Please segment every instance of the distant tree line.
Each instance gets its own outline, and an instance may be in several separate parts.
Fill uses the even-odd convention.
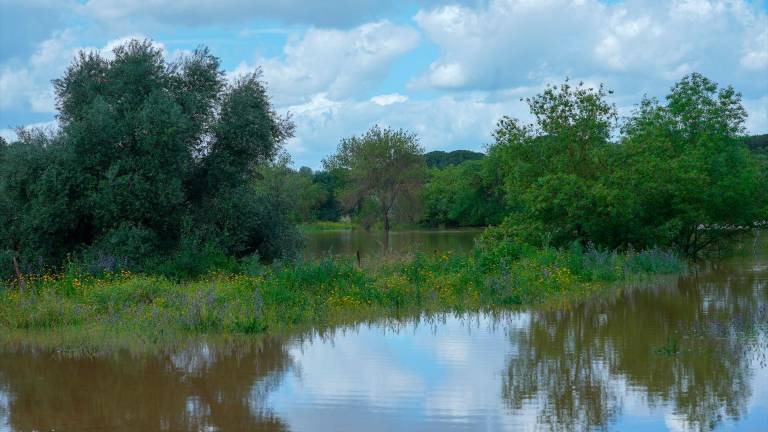
[[[427,167],[441,169],[451,166],[458,165],[464,162],[482,159],[485,155],[483,153],[466,150],[456,150],[448,152],[437,150],[439,151],[432,151],[424,154],[424,157]]]
[[[567,82],[526,100],[535,121],[531,125],[506,117],[498,122],[487,156],[469,151],[433,152],[424,155],[427,173],[418,167],[422,180],[417,194],[414,187],[399,205],[414,214],[394,211],[395,220],[430,226],[498,226],[485,235],[528,243],[566,246],[574,242],[590,243],[609,248],[675,247],[692,256],[724,247],[729,239],[749,231],[768,218],[768,136],[744,136],[745,111],[739,94],[731,87],[723,88],[700,74],[691,74],[675,84],[663,102],[645,97],[629,117],[620,119],[614,106],[607,102],[608,90]],[[340,210],[362,221],[366,206],[341,204]],[[341,191],[352,180],[339,174]]]

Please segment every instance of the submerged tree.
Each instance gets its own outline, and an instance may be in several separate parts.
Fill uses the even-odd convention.
[[[551,88],[528,100],[535,122],[529,125],[507,118],[502,119],[495,133],[496,142],[490,149],[488,160],[496,162],[504,178],[509,213],[501,229],[492,233],[536,244],[549,243],[556,246],[566,246],[572,242],[591,243],[610,248],[645,247],[674,247],[691,256],[722,248],[728,239],[750,230],[765,220],[768,198],[764,171],[740,139],[746,114],[739,94],[731,87],[723,88],[699,74],[691,74],[674,85],[664,104],[646,98],[625,123],[617,142],[612,142],[616,114],[604,90],[564,85]]]
[[[416,135],[402,130],[396,130],[375,126],[361,136],[355,136],[341,140],[336,154],[323,161],[325,168],[330,171],[343,170],[348,172],[348,185],[343,194],[343,200],[348,207],[363,206],[367,201],[379,216],[388,238],[394,213],[398,206],[402,209],[409,208],[411,203],[419,198],[418,193],[425,179],[426,167],[423,157],[423,150]]]
[[[750,231],[766,218],[765,212],[768,193],[760,166],[740,138],[746,116],[739,94],[731,87],[722,88],[702,75],[693,73],[674,85],[664,105],[653,99],[645,98],[625,126],[612,187],[630,191],[634,225],[631,232],[643,235],[635,238],[649,244],[672,244],[691,256],[704,251],[722,246],[725,240]]]

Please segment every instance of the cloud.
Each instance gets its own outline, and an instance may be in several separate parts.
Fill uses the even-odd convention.
[[[409,97],[396,93],[391,93],[393,94],[388,94],[371,97],[370,101],[378,105],[382,106],[386,106],[407,101]]]
[[[39,42],[51,36],[53,30],[61,26],[63,19],[73,8],[73,1],[67,0],[0,0],[0,7],[2,11],[0,15],[0,59],[25,58],[33,52]]]
[[[723,82],[731,83],[746,92],[766,92],[768,84],[763,74],[768,64],[768,14],[756,5],[743,1],[678,0],[666,2],[637,0],[609,3],[593,0],[491,0],[476,7],[453,5],[418,11],[414,19],[427,37],[438,46],[441,54],[426,71],[411,82],[412,88],[450,90],[483,89],[487,90],[526,85],[541,75],[552,76],[607,77],[616,87],[641,92],[657,87],[668,88],[665,84],[693,71],[699,71]]]
[[[27,109],[35,113],[55,113],[55,105],[53,88],[50,81],[60,75],[65,69],[67,64],[72,61],[77,51],[75,45],[75,38],[71,29],[55,33],[49,38],[38,44],[33,54],[24,61],[12,60],[0,65],[0,109],[4,110],[13,109]]]
[[[341,100],[364,93],[386,77],[393,62],[404,53],[416,47],[419,41],[419,34],[411,27],[396,25],[386,21],[363,24],[347,31],[337,30],[311,29],[300,35],[292,36],[283,49],[283,57],[257,59],[255,65],[241,63],[230,75],[253,71],[257,66],[261,68],[277,105],[289,105],[307,102],[319,93],[324,93],[330,99]]]
[[[79,37],[74,29],[66,29],[54,33],[48,38],[39,43],[29,57],[23,60],[17,59],[12,59],[0,64],[0,110],[7,111],[13,110],[18,111],[27,110],[33,113],[54,114],[56,110],[55,103],[55,95],[51,80],[61,77],[80,51],[95,51],[106,58],[113,58],[112,50],[119,45],[135,38],[144,39],[143,35],[135,34],[122,37],[108,41],[103,47],[89,47],[79,45]],[[168,55],[163,44],[155,41],[154,46],[162,50]],[[175,51],[172,55],[179,55]]]
[[[428,99],[409,99],[383,105],[382,101],[389,102],[397,97],[374,100],[332,100],[325,94],[318,94],[306,103],[286,107],[292,114],[297,126],[296,134],[301,144],[302,152],[293,153],[295,164],[319,168],[321,159],[334,152],[340,139],[348,136],[361,134],[375,124],[406,129],[416,133],[426,151],[464,149],[483,150],[484,145],[492,141],[491,133],[500,117],[506,114],[525,119],[529,118],[527,106],[519,100],[518,93],[501,96],[491,92],[471,92],[450,94]]]
[[[264,0],[89,0],[81,8],[82,12],[103,22],[110,23],[126,20],[145,20],[160,24],[193,26],[206,25],[240,23],[254,19],[273,19],[289,24],[307,24],[328,27],[347,27],[376,18],[392,8],[392,3],[375,0],[341,0],[319,1],[287,0],[276,1]]]

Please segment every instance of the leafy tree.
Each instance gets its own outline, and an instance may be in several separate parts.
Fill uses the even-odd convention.
[[[614,186],[629,189],[636,200],[634,215],[639,228],[632,231],[642,235],[635,243],[654,244],[674,244],[688,254],[696,255],[705,250],[721,246],[728,238],[740,235],[765,218],[766,188],[760,167],[741,140],[746,113],[741,104],[741,96],[731,87],[719,88],[717,84],[699,74],[693,74],[684,78],[673,87],[664,105],[653,99],[645,99],[625,125],[619,164],[626,169],[616,170]]]
[[[322,170],[314,172],[313,177],[313,183],[321,188],[323,192],[321,201],[317,202],[313,208],[314,216],[317,220],[332,221],[338,221],[342,215],[342,208],[339,195],[345,186],[346,182],[346,177],[344,172],[340,170],[330,171]]]
[[[501,120],[495,133],[496,142],[490,149],[488,160],[503,172],[509,214],[500,228],[501,235],[532,243],[551,243],[562,247],[572,242],[591,242],[609,248],[673,246],[692,256],[724,246],[727,240],[751,229],[766,218],[765,172],[750,154],[740,138],[746,113],[741,104],[741,96],[731,87],[723,88],[699,74],[691,74],[674,85],[664,104],[646,97],[624,125],[617,143],[610,143],[616,119],[615,109],[606,100],[608,93],[602,88],[571,87],[567,82],[558,88],[552,87],[527,101],[536,121],[528,126],[508,117]],[[499,231],[488,235],[498,237]]]
[[[245,76],[228,85],[218,59],[204,47],[173,63],[166,62],[161,51],[149,41],[133,40],[114,48],[114,58],[104,58],[98,52],[80,53],[61,78],[54,81],[61,132],[52,135],[33,130],[19,130],[19,141],[0,147],[0,205],[2,209],[1,240],[28,263],[37,262],[60,263],[66,254],[88,250],[140,260],[154,254],[171,254],[178,249],[184,236],[190,236],[227,254],[241,256],[257,252],[266,258],[284,254],[293,244],[278,247],[274,231],[289,229],[284,223],[270,226],[285,207],[268,202],[273,196],[254,192],[253,177],[256,168],[273,161],[285,139],[293,133],[293,122],[274,113],[259,73]]]
[[[499,223],[505,214],[503,190],[498,187],[499,180],[493,167],[487,160],[471,160],[460,164],[430,171],[430,178],[423,191],[423,198],[425,209],[424,220],[426,224],[433,226],[443,225],[448,226],[480,226],[495,225]]]
[[[326,170],[347,170],[349,182],[342,199],[348,208],[360,207],[367,203],[376,211],[387,235],[390,230],[394,213],[398,207],[407,207],[411,201],[418,200],[418,194],[426,176],[426,168],[423,156],[423,152],[416,135],[402,130],[385,129],[375,126],[363,135],[343,139],[340,143],[336,154],[323,161]]]
[[[606,101],[607,91],[601,86],[596,89],[588,87],[581,83],[574,87],[567,81],[559,87],[549,86],[542,94],[526,99],[535,120],[533,124],[524,124],[518,120],[505,117],[500,120],[494,133],[496,141],[489,149],[489,161],[502,173],[507,203],[510,212],[503,227],[520,240],[534,243],[551,242],[562,245],[575,241],[595,240],[596,234],[589,229],[602,226],[602,223],[586,223],[585,216],[593,217],[600,201],[596,194],[604,193],[599,185],[602,178],[610,172],[610,156],[612,148],[609,140],[617,119],[615,107]]]

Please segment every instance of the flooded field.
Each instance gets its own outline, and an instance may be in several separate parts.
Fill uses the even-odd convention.
[[[353,230],[326,231],[310,232],[305,234],[306,244],[304,254],[306,258],[322,258],[330,255],[355,257],[358,250],[363,259],[382,255],[388,251],[399,255],[418,252],[439,252],[465,253],[473,247],[475,239],[482,233],[483,228],[468,228],[464,229],[448,229],[391,231],[388,248],[386,247],[384,233],[377,231]]]
[[[565,310],[523,310],[492,316],[485,314],[451,315],[399,322],[386,321],[279,339],[266,339],[249,348],[222,351],[201,343],[170,355],[134,356],[124,353],[94,358],[66,358],[56,353],[27,350],[0,353],[0,431],[112,431],[165,430],[169,431],[316,430],[320,431],[579,430],[601,428],[624,431],[671,430],[765,430],[768,420],[768,259],[764,252],[719,263],[682,278],[643,287],[626,289]]]

